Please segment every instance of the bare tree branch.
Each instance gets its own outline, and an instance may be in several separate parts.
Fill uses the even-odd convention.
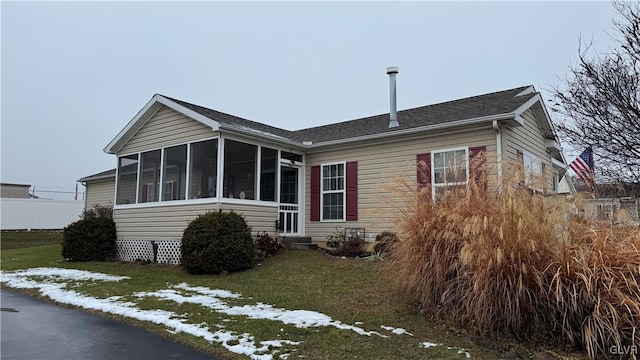
[[[569,72],[562,81],[563,89],[554,87],[552,110],[563,117],[554,123],[562,139],[576,149],[592,146],[599,176],[607,182],[628,182],[640,184],[640,3],[634,2],[614,1],[613,6],[621,19],[613,19],[613,27],[617,34],[617,46],[608,54],[596,54],[589,56],[591,44],[583,48],[581,41],[578,51],[579,60],[577,64],[569,67]]]

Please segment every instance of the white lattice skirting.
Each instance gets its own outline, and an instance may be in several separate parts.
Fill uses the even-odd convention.
[[[144,240],[117,240],[117,254],[118,260],[125,261],[134,261],[139,260],[155,262],[159,263],[180,264],[181,256],[181,240],[175,240],[154,241]],[[156,247],[155,258],[154,257],[154,246]]]

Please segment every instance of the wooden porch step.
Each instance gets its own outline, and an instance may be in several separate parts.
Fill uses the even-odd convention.
[[[289,249],[296,250],[315,250],[319,249],[317,244],[308,243],[304,242],[306,243],[291,243],[288,245]]]
[[[284,236],[282,240],[282,242],[286,244],[297,243],[311,243],[312,241],[311,237],[290,236],[289,236]]]
[[[297,250],[303,250],[310,249],[314,250],[318,248],[318,245],[312,243],[312,239],[309,237],[289,236],[285,236],[282,241],[286,248]]]

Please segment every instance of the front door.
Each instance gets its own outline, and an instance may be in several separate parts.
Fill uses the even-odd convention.
[[[299,174],[300,168],[282,165],[280,169],[280,184],[279,219],[280,226],[279,233],[281,235],[299,235],[300,221],[300,207],[299,203],[300,199],[299,188]]]

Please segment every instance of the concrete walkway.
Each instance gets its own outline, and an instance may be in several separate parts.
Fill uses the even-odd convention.
[[[0,359],[5,360],[89,360],[127,360],[150,359],[158,360],[169,359],[211,360],[215,358],[136,327],[78,310],[66,308],[34,298],[3,288],[0,292],[0,305],[3,309],[0,313]]]

